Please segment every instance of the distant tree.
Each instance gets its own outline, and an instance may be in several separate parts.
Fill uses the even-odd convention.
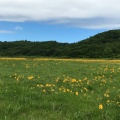
[[[103,56],[106,58],[112,58],[113,52],[111,48],[110,47],[106,47],[103,52]]]

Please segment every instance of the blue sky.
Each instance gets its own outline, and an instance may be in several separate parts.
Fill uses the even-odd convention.
[[[15,0],[1,0],[0,3],[0,41],[14,41],[19,40],[40,41],[44,41],[55,40],[59,42],[63,42],[72,43],[88,38],[98,33],[99,33],[112,29],[119,29],[120,27],[120,19],[119,14],[120,9],[119,4],[120,6],[120,1],[118,0],[80,0],[35,0],[37,1],[29,0],[23,0],[19,1]]]
[[[53,25],[45,23],[35,22],[21,22],[23,23],[15,22],[0,22],[0,27],[1,29],[5,29],[7,31],[0,34],[0,41],[10,41],[23,40],[38,41],[42,41],[55,40],[59,42],[65,42],[72,43],[77,42],[79,41],[87,38],[103,31],[105,30],[103,29],[88,29],[72,27],[67,26],[63,25]]]

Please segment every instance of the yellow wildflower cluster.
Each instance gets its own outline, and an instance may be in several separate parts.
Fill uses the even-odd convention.
[[[16,73],[12,74],[14,75],[10,75],[10,78],[13,78],[17,80],[18,82],[21,78],[22,79],[25,77],[23,75],[19,75]]]
[[[110,90],[108,89],[104,94],[105,97],[109,97],[109,94]]]

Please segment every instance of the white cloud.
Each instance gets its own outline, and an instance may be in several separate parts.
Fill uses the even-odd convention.
[[[51,21],[51,23],[60,24],[67,24],[73,26],[81,27],[86,28],[115,28],[119,26],[120,24],[120,18],[119,13],[120,15],[120,9],[119,4],[120,6],[120,0],[33,0],[35,1],[31,0],[0,0],[0,21],[11,21],[15,22],[34,21]]]
[[[22,30],[24,29],[20,26],[17,26],[13,29],[18,30]]]
[[[5,30],[0,30],[0,34],[13,34],[15,32],[11,31]]]

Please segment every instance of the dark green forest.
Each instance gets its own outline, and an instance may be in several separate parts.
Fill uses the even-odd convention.
[[[3,57],[16,57],[23,56],[46,57],[50,57],[69,58],[120,58],[120,30],[110,30],[105,32],[97,34],[96,35],[81,41],[74,43],[60,43],[56,41],[35,42],[32,42],[27,40],[23,40],[10,42],[4,41],[5,42],[0,42],[0,56]]]

